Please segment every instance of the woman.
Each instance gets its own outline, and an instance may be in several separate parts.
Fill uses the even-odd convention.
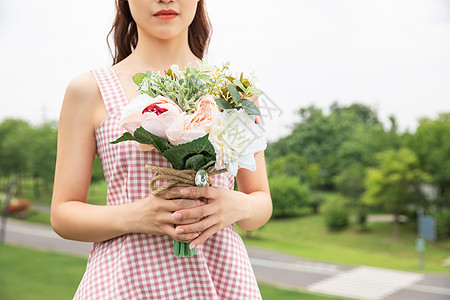
[[[59,235],[68,239],[95,243],[90,255],[86,271],[75,295],[75,299],[260,299],[260,295],[244,245],[231,224],[237,223],[244,230],[255,230],[267,222],[272,210],[263,153],[256,155],[257,171],[239,170],[237,177],[238,191],[233,190],[233,177],[227,173],[216,176],[214,187],[173,188],[158,196],[149,195],[148,184],[152,174],[143,168],[146,162],[169,168],[168,162],[156,151],[142,151],[129,142],[113,145],[109,144],[124,132],[118,123],[121,108],[137,95],[136,87],[132,80],[132,74],[149,70],[160,71],[167,69],[173,64],[184,66],[201,61],[209,41],[210,27],[202,0],[174,0],[170,1],[144,0],[118,0],[116,18],[112,29],[116,50],[113,67],[82,74],[70,82],[65,95],[59,123],[58,149],[51,215],[52,226]],[[96,152],[102,162],[108,186],[107,206],[97,206],[86,204],[94,157]],[[189,258],[175,257],[172,252],[172,239],[190,242],[190,247],[197,247],[197,254]],[[207,198],[207,204],[194,199]]]

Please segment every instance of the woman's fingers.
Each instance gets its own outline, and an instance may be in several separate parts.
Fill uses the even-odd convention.
[[[167,234],[173,238],[174,239],[183,242],[189,242],[193,240],[197,237],[199,236],[199,232],[181,233],[176,231],[176,228],[173,227],[173,225],[165,229],[167,233]]]
[[[180,210],[175,211],[172,216],[173,217],[173,221],[177,224],[183,224],[179,222],[182,222],[187,220],[200,219],[204,218],[210,215],[214,212],[214,203],[210,203],[208,204],[202,205],[192,208]]]
[[[175,199],[170,201],[174,204],[180,207],[178,208],[180,209],[196,207],[202,205],[206,204],[205,203],[204,201],[191,199]]]
[[[195,238],[190,242],[189,247],[192,249],[206,241],[207,239],[217,232],[222,229],[219,224],[217,224],[215,225],[210,227],[204,231]]]
[[[199,188],[197,187],[175,187],[167,190],[159,195],[161,197],[167,199],[175,199],[179,198],[190,199],[198,199],[203,198],[207,199],[216,198],[217,194],[216,188],[208,187]]]
[[[184,209],[189,208],[201,206],[205,203],[199,200],[187,199],[180,199],[168,200],[164,198],[160,198],[158,197],[156,198],[152,198],[148,201],[154,201],[154,206],[157,210],[162,211],[174,212],[175,211]]]
[[[213,216],[209,216],[197,222],[184,225],[181,225],[177,226],[175,231],[178,233],[187,233],[200,232],[205,230],[209,228],[218,223],[215,217]]]

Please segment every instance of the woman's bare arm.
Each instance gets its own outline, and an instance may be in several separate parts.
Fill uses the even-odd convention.
[[[270,218],[272,214],[272,203],[266,170],[264,154],[263,152],[256,155],[255,158],[257,166],[257,170],[254,172],[244,169],[240,169],[236,178],[239,190],[248,196],[246,200],[249,206],[249,216],[237,222],[239,227],[245,230],[254,230],[264,225]]]

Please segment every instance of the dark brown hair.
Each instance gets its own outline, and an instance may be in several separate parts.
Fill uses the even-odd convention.
[[[113,64],[116,64],[131,54],[137,45],[138,37],[136,24],[132,17],[130,10],[128,0],[116,0],[116,16],[111,29],[107,37],[107,42],[113,57]],[[211,37],[212,29],[204,4],[204,0],[199,0],[195,16],[188,30],[188,40],[189,46],[194,55],[201,59],[202,59],[207,49]],[[114,54],[112,53],[110,44],[109,43],[109,36],[113,34],[115,48]]]

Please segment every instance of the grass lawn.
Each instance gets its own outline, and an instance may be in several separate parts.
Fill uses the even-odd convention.
[[[72,299],[76,289],[77,285],[80,281],[86,265],[86,258],[71,256],[50,252],[46,252],[2,244],[0,247],[0,299],[7,300],[21,299],[25,300],[52,299]]]
[[[324,225],[323,218],[319,215],[273,220],[253,234],[254,238],[244,238],[245,244],[275,250],[317,260],[332,262],[388,268],[411,271],[419,271],[418,264],[418,255],[415,249],[415,243],[416,235],[413,223],[401,226],[401,239],[397,241],[392,239],[392,228],[390,223],[375,223],[369,225],[369,232],[359,232],[353,225],[341,232],[328,233]],[[433,243],[427,242],[425,255],[426,259],[425,271],[441,272],[450,273],[450,268],[442,265],[443,260],[450,256],[450,240]]]
[[[337,297],[314,294],[298,291],[280,289],[276,287],[267,284],[259,283],[259,287],[264,300],[289,300],[293,299],[298,300],[343,300],[347,298],[341,298]]]
[[[25,300],[72,299],[85,268],[86,264],[86,258],[31,249],[8,245],[0,245],[0,299],[5,300],[10,300],[21,299]],[[282,300],[286,299],[319,300],[338,300],[343,298],[331,297],[308,293],[281,289],[265,284],[260,284],[260,288],[264,299]]]

